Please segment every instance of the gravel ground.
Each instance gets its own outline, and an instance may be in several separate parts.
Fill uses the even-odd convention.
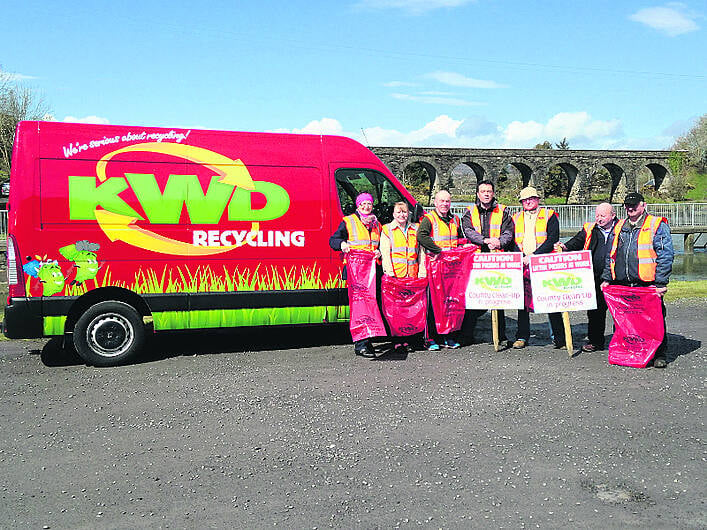
[[[313,329],[291,332],[172,334],[152,341],[150,361],[107,370],[88,367],[59,349],[56,341],[0,341],[0,367],[3,376],[0,445],[0,520],[5,528],[271,527],[306,528],[387,528],[391,527],[474,528],[576,527],[706,528],[705,338],[705,311],[703,301],[672,303],[667,310],[671,344],[667,370],[610,367],[605,351],[568,358],[566,352],[549,347],[545,317],[533,316],[534,337],[526,350],[495,353],[486,343],[438,353],[413,352],[405,357],[383,354],[377,359],[357,358],[342,337],[346,331]],[[581,344],[584,316],[573,315],[575,342]],[[490,336],[488,315],[480,320],[480,336]]]

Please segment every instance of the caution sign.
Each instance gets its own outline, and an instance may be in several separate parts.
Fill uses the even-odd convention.
[[[500,252],[482,253],[478,252],[473,255],[472,267],[466,293],[466,309],[523,309],[523,287],[522,254],[518,252]]]
[[[596,297],[591,252],[587,250],[583,251],[555,253],[535,256],[530,256],[530,275],[534,308],[535,313],[546,313],[589,310],[596,309]]]

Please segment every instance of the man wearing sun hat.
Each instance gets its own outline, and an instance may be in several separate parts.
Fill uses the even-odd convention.
[[[539,206],[540,199],[538,191],[533,187],[528,186],[520,191],[519,200],[522,206],[522,210],[513,216],[515,227],[514,237],[517,251],[523,252],[524,278],[524,285],[526,292],[530,294],[530,283],[528,270],[531,255],[547,254],[553,252],[555,243],[559,242],[559,220],[557,214],[552,209]],[[523,348],[527,345],[530,335],[530,318],[529,313],[532,308],[530,303],[526,302],[525,308],[518,311],[518,327],[513,347],[517,349]],[[562,348],[566,345],[561,313],[550,313],[549,317],[555,348]]]
[[[607,242],[609,248],[602,277],[602,288],[610,284],[614,284],[633,287],[655,286],[657,293],[664,296],[672,269],[674,251],[670,229],[666,219],[648,214],[644,197],[639,192],[631,192],[623,199],[628,218],[618,221]],[[666,329],[663,340],[656,352],[653,361],[653,367],[666,368],[667,333]],[[663,320],[665,325],[666,307],[663,300],[662,305]]]

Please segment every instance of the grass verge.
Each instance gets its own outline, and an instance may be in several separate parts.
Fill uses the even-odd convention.
[[[700,280],[696,281],[686,281],[670,282],[668,286],[668,290],[665,297],[666,302],[669,302],[682,299],[694,299],[707,298],[707,280]]]

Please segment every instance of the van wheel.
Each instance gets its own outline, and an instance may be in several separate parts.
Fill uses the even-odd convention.
[[[74,327],[73,341],[77,352],[87,363],[96,366],[112,366],[120,364],[128,360],[137,354],[143,346],[146,334],[144,324],[140,315],[133,307],[125,303],[116,301],[104,301],[90,307],[79,319]]]

